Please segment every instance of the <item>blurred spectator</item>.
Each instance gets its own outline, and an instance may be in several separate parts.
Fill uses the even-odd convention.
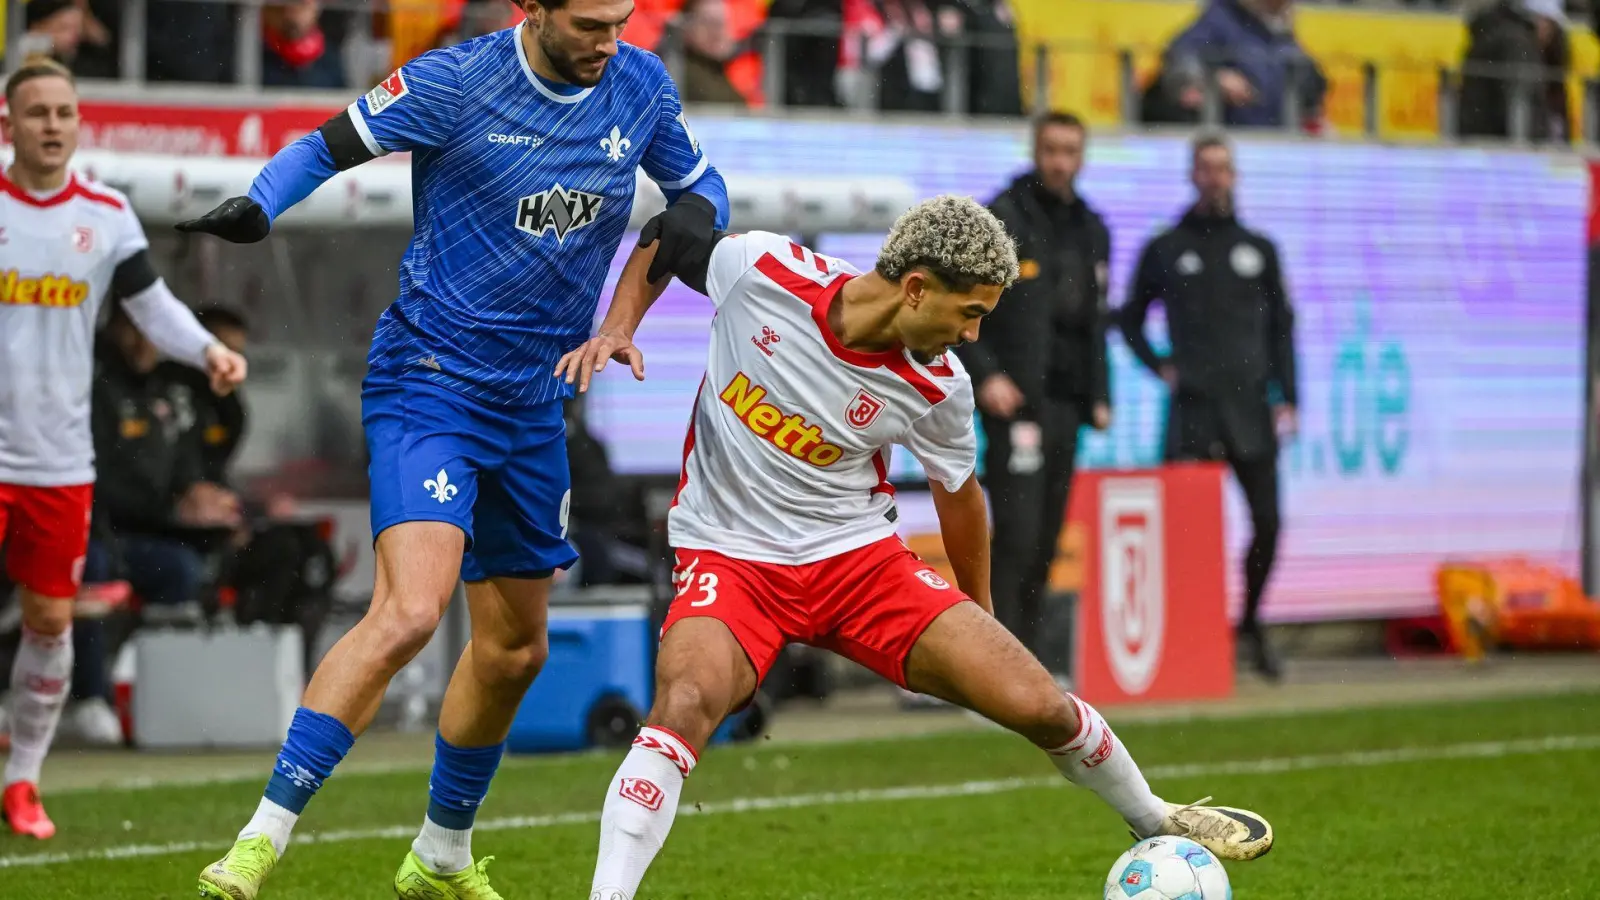
[[[939,33],[930,0],[844,0],[837,92],[850,105],[859,105],[875,84],[877,91],[877,108],[884,110],[934,112],[942,108],[945,73],[938,46]]]
[[[120,50],[116,38],[121,24],[122,4],[119,0],[74,0],[82,12],[84,25],[82,40],[71,66],[76,75],[87,78],[117,78],[120,72]]]
[[[1143,116],[1145,122],[1197,123],[1201,118],[1207,79],[1213,79],[1220,95],[1222,122],[1229,126],[1283,127],[1286,99],[1291,89],[1297,92],[1302,123],[1315,130],[1321,123],[1327,81],[1318,67],[1299,45],[1292,31],[1292,0],[1212,0],[1195,20],[1165,50],[1161,74],[1145,93]]]
[[[148,0],[146,22],[146,77],[153,81],[172,81],[210,83],[231,83],[235,76],[235,10],[228,5],[193,2],[189,0]]]
[[[1078,192],[1077,180],[1084,161],[1088,130],[1079,118],[1068,114],[1050,114],[1034,124],[1034,170],[1019,177],[989,205],[1017,242],[1021,274],[986,321],[977,341],[956,351],[971,373],[988,443],[983,463],[993,511],[992,552],[992,592],[996,617],[1050,668],[1064,672],[1066,663],[1042,651],[1057,635],[1045,634],[1042,602],[1068,505],[1081,427],[1088,425],[1102,431],[1109,427],[1111,414],[1106,346],[1106,300],[1112,237],[1101,216]]]
[[[171,383],[156,375],[160,355],[117,306],[96,344],[97,367],[92,396],[92,419],[98,475],[95,497],[95,534],[107,557],[107,574],[124,576],[142,602],[148,617],[197,618],[206,575],[204,560],[191,541],[239,527],[241,519],[238,497],[230,490],[202,479],[201,462],[196,446],[185,436],[195,411],[175,397]]]
[[[1020,53],[1014,17],[1008,0],[940,0],[940,34],[947,38],[964,38],[975,42],[967,59],[967,94],[970,113],[981,115],[1020,116],[1022,112]]]
[[[1571,135],[1565,77],[1570,65],[1570,46],[1566,29],[1567,20],[1560,0],[1500,0],[1472,17],[1468,23],[1469,41],[1464,60],[1458,122],[1461,135],[1506,138],[1512,135],[1511,118],[1516,96],[1526,97],[1526,138],[1536,142],[1565,140]],[[1532,67],[1519,73],[1517,67]]]
[[[626,514],[622,487],[610,465],[605,445],[587,429],[584,414],[584,402],[581,396],[567,400],[565,405],[566,441],[570,480],[572,486],[568,532],[570,540],[580,557],[577,569],[581,586],[648,582],[650,573],[649,553],[622,540],[618,535]]]
[[[19,59],[35,53],[46,54],[70,67],[84,38],[85,24],[84,11],[75,0],[32,0],[24,5],[25,33],[19,41]]]
[[[228,469],[244,433],[246,416],[240,390],[220,397],[210,390],[209,376],[199,370],[173,361],[165,361],[156,368],[158,378],[174,392],[172,396],[180,408],[186,407],[192,411],[192,422],[187,431],[195,443],[194,454],[198,457],[201,480],[220,485],[229,485]],[[241,315],[223,307],[211,306],[196,311],[200,324],[230,349],[243,355],[247,351],[249,331],[247,323]]]
[[[1240,649],[1248,653],[1257,671],[1274,680],[1282,675],[1281,664],[1262,627],[1258,614],[1275,559],[1280,529],[1280,499],[1277,463],[1280,441],[1296,433],[1298,394],[1293,312],[1275,244],[1268,236],[1244,226],[1237,218],[1235,200],[1236,171],[1231,146],[1222,138],[1204,135],[1193,142],[1191,176],[1197,195],[1193,205],[1174,226],[1156,236],[1143,248],[1128,299],[1120,313],[1120,330],[1137,359],[1164,381],[1171,391],[1164,452],[1166,461],[1220,460],[1232,467],[1252,516],[1252,541],[1244,562],[1245,605],[1237,633]],[[1159,300],[1165,308],[1171,352],[1159,356],[1143,331],[1150,305]]]
[[[782,98],[771,98],[773,102],[795,107],[840,106],[841,102],[835,91],[835,74],[842,60],[840,33],[843,23],[843,0],[773,0],[767,12],[768,21],[780,27],[803,29],[806,33],[786,33],[781,61],[767,61],[782,64],[784,93]]]
[[[750,101],[732,81],[730,67],[741,54],[739,41],[735,37],[730,20],[733,5],[727,0],[688,0],[684,7],[681,20],[684,50],[684,70],[680,87],[685,101],[745,105]]]
[[[345,86],[344,70],[338,46],[329,43],[321,25],[321,4],[315,0],[292,0],[292,2],[270,4],[263,7],[261,14],[263,35],[262,84],[269,87],[341,88]]]
[[[329,541],[331,534],[319,522],[302,520],[295,498],[285,493],[251,497],[242,494],[240,504],[246,521],[234,531],[231,552],[223,553],[217,584],[233,593],[233,615],[238,624],[261,622],[298,625],[304,629],[308,668],[316,645],[315,636],[331,605],[331,591],[337,563]],[[239,390],[222,397],[212,393],[206,374],[170,360],[160,365],[155,374],[179,410],[189,410],[184,435],[198,464],[202,482],[233,488],[230,468],[247,427],[247,408]],[[242,314],[213,305],[196,311],[200,323],[230,349],[243,355],[248,352],[249,326]]]

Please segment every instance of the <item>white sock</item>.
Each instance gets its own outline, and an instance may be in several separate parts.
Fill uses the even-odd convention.
[[[663,846],[675,818],[683,783],[698,761],[694,750],[669,730],[650,726],[643,727],[608,789],[603,808],[598,858],[592,886],[591,900],[632,900],[650,863]]]
[[[69,689],[73,659],[72,631],[70,626],[58,636],[40,635],[25,626],[12,670],[12,701],[10,722],[11,748],[3,779],[7,785],[18,782],[38,783],[43,765],[64,708]]]
[[[472,828],[460,830],[445,828],[426,816],[423,825],[412,846],[413,851],[429,870],[439,875],[450,875],[465,870],[473,864],[471,849]]]
[[[263,797],[255,813],[242,831],[238,834],[238,839],[242,840],[259,835],[267,835],[280,857],[284,854],[289,843],[291,834],[299,815]]]
[[[1121,815],[1141,838],[1156,835],[1167,815],[1166,804],[1154,795],[1134,760],[1102,716],[1091,706],[1073,695],[1067,694],[1075,705],[1081,722],[1079,734],[1063,747],[1048,752],[1059,771],[1074,784],[1091,790]]]

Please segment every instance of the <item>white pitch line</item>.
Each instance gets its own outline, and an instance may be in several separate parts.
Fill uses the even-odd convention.
[[[1600,749],[1600,734],[1591,734],[1309,755],[1208,763],[1160,765],[1143,769],[1149,780],[1172,780],[1211,776],[1265,775],[1314,770],[1376,767],[1412,762],[1460,759],[1493,759],[1513,756]],[[710,815],[848,805],[865,803],[991,795],[1021,790],[1062,787],[1069,784],[1058,776],[972,781],[941,785],[921,785],[704,802],[680,808],[679,816]],[[185,842],[158,844],[133,844],[86,851],[0,857],[0,869],[43,866],[101,860],[160,857],[202,851],[226,851],[232,842]],[[600,813],[592,811],[536,816],[498,817],[477,822],[474,831],[523,830],[598,823]],[[294,836],[294,844],[327,844],[380,839],[401,839],[415,836],[415,823],[373,828],[327,831]]]

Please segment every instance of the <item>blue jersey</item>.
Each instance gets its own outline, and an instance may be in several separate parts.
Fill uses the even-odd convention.
[[[371,155],[408,150],[412,155],[415,233],[400,265],[399,296],[378,322],[369,358],[370,375],[380,380],[417,377],[495,405],[523,407],[571,395],[571,388],[551,374],[558,357],[587,340],[609,268],[629,222],[640,166],[672,200],[689,189],[706,195],[719,209],[718,227],[726,226],[726,190],[687,126],[675,86],[658,57],[623,43],[596,87],[581,90],[544,81],[528,65],[520,26],[417,57],[349,107],[348,115]],[[272,216],[305,195],[297,187],[275,187],[271,164],[251,191]]]

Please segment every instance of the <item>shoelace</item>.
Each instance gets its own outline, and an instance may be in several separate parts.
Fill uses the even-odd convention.
[[[484,882],[484,886],[489,892],[486,898],[494,898],[494,900],[503,900],[497,892],[487,884],[487,866],[496,858],[493,856],[486,856],[475,864],[474,868],[477,875]]]
[[[1193,819],[1179,819],[1183,813],[1196,810],[1212,800],[1211,795],[1173,810],[1169,818],[1184,828],[1189,836],[1200,835],[1208,837],[1226,837],[1233,829],[1232,820],[1222,816],[1206,816],[1198,818],[1198,822]]]
[[[235,857],[231,852],[226,862],[228,868],[253,880],[260,880],[270,868],[266,855],[257,848],[251,848],[255,851]]]

